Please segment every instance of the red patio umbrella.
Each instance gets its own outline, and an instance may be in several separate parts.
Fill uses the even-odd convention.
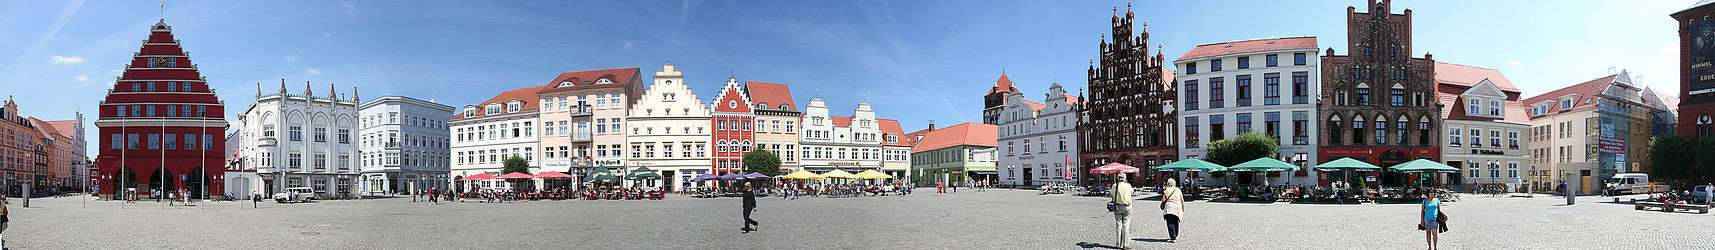
[[[470,176],[465,177],[463,180],[481,180],[494,179],[495,177],[491,175],[484,173],[480,173],[482,174],[478,174]]]
[[[534,176],[535,178],[550,179],[569,178],[573,178],[573,176],[558,172],[548,171],[550,172],[545,172],[538,174]]]
[[[502,179],[528,179],[535,178],[531,175],[520,172],[514,172],[512,173],[505,174],[495,178]]]
[[[1093,174],[1107,174],[1130,173],[1136,173],[1140,170],[1134,167],[1119,163],[1110,163],[1105,165],[1094,168],[1089,171]]]

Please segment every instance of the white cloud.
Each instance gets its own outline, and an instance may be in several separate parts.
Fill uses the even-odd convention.
[[[322,31],[322,36],[317,39],[318,42],[326,42],[330,41],[332,36],[331,32],[324,31],[323,33]]]
[[[322,72],[317,68],[309,68],[305,70],[304,74],[312,76],[317,76],[321,75]]]
[[[290,62],[297,62],[298,59],[296,54],[292,52],[288,52],[284,57],[285,61]]]
[[[73,78],[74,81],[79,82],[87,82],[91,80],[91,78],[87,75],[78,75]]]
[[[1513,60],[1509,60],[1504,64],[1507,66],[1518,66],[1522,63],[1521,61],[1516,59],[1511,59]]]
[[[355,5],[355,1],[340,1],[339,4],[342,8],[343,6],[343,11],[347,14],[354,14],[358,11]]]
[[[631,41],[626,41],[622,46],[623,50],[629,51],[634,50],[638,47],[637,46],[635,42]]]
[[[73,56],[55,55],[51,57],[51,63],[58,65],[74,65],[83,63],[87,60],[80,56]]]

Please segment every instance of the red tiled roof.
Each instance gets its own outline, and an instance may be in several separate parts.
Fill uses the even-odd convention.
[[[882,133],[895,136],[900,139],[895,143],[887,143],[884,139],[883,144],[885,146],[898,146],[909,147],[913,145],[907,139],[898,121],[893,119],[879,119],[878,121]]]
[[[851,127],[852,117],[846,116],[848,117],[831,117],[832,123],[836,127]]]
[[[522,106],[520,112],[533,112],[538,109],[538,103],[539,95],[536,93],[555,85],[535,85],[532,86],[506,91],[483,102],[471,105],[475,107],[475,114],[469,118],[477,118],[486,116],[484,110],[486,105],[497,103],[502,105],[503,109],[507,102],[514,100],[522,101]],[[461,120],[466,118],[463,108],[459,108],[450,120],[455,121]],[[507,114],[505,111],[500,114]]]
[[[927,129],[923,129],[906,134],[902,140],[906,145],[914,146],[922,142],[921,141],[920,137],[925,135],[932,130]]]
[[[1499,119],[1487,117],[1473,116],[1468,116],[1465,101],[1458,93],[1439,92],[1436,97],[1440,103],[1444,104],[1441,110],[1441,117],[1450,120],[1485,121],[1495,121],[1519,124],[1528,124],[1529,117],[1528,110],[1518,100],[1508,100],[1503,102],[1503,117]]]
[[[1573,105],[1572,109],[1594,106],[1593,97],[1602,92],[1616,80],[1619,74],[1614,74],[1592,80],[1552,91],[1525,99],[1521,104],[1528,106],[1532,106],[1544,102],[1552,102],[1548,104],[1549,112],[1554,113],[1558,113],[1562,111],[1559,105],[1559,101],[1562,96],[1571,95],[1578,95],[1573,101]]]
[[[1261,52],[1306,49],[1314,50],[1318,48],[1316,37],[1312,36],[1303,37],[1271,38],[1223,42],[1199,45],[1179,57],[1175,62],[1230,55]]]
[[[54,128],[54,130],[62,132],[70,139],[70,133],[76,133],[77,121],[75,120],[60,120],[56,121],[44,121]]]
[[[28,119],[32,125],[36,127],[39,131],[45,133],[42,135],[51,137],[56,135],[61,137],[65,137],[69,138],[66,133],[59,130],[47,122],[34,117],[29,117]]]
[[[544,88],[538,92],[542,93],[599,88],[605,88],[624,87],[634,84],[634,80],[638,79],[639,68],[635,67],[630,67],[626,68],[616,68],[574,71],[563,72],[545,84]],[[596,84],[597,81],[605,77],[613,82],[610,84]],[[571,82],[572,86],[558,86],[564,82]]]
[[[997,143],[997,126],[988,124],[974,123],[967,122],[942,129],[930,131],[926,134],[922,141],[913,146],[911,152],[916,153],[951,147],[963,145],[968,145],[994,147]]]
[[[1442,62],[1437,62],[1435,66],[1435,78],[1438,83],[1459,85],[1469,87],[1473,86],[1487,78],[1503,91],[1514,92],[1520,92],[1499,70]]]
[[[751,101],[760,104],[765,104],[772,109],[778,109],[782,103],[788,106],[786,111],[795,111],[799,108],[795,103],[788,85],[773,83],[754,81],[749,81],[747,84],[747,93],[750,95]]]
[[[1162,77],[1163,89],[1174,89],[1174,86],[1178,86],[1174,83],[1176,75],[1170,70],[1162,69],[1161,71]]]
[[[1079,97],[1075,95],[1071,94],[1065,94],[1067,104],[1070,105],[1077,106],[1080,101]],[[1172,81],[1167,81],[1170,82]]]
[[[1013,83],[1005,73],[1003,72],[1000,77],[996,81],[995,87],[991,87],[987,94],[1004,93],[1010,93],[1017,92],[1017,89],[1012,85]]]

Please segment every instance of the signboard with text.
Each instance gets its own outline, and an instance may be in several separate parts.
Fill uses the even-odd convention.
[[[1699,20],[1691,20],[1690,35],[1692,36],[1688,55],[1689,83],[1685,90],[1690,96],[1681,98],[1683,102],[1700,103],[1715,100],[1715,66],[1715,44],[1715,19],[1706,18]]]

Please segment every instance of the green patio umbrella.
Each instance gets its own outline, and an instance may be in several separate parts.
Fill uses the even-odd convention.
[[[620,180],[620,176],[616,174],[604,166],[596,166],[590,173],[585,176],[584,180],[587,182],[616,182]]]
[[[1339,171],[1343,170],[1362,171],[1381,171],[1380,167],[1361,161],[1349,158],[1342,158],[1320,164],[1313,168],[1314,169],[1320,171]]]
[[[1153,170],[1158,171],[1196,171],[1209,172],[1224,171],[1228,168],[1219,165],[1198,159],[1185,159],[1155,167]]]
[[[660,179],[663,177],[654,171],[645,167],[640,167],[633,170],[624,177],[629,180],[649,180]]]
[[[1298,166],[1269,157],[1264,157],[1235,165],[1226,169],[1229,171],[1294,171],[1300,170]]]
[[[1390,168],[1391,171],[1402,172],[1458,172],[1459,169],[1437,162],[1425,159],[1419,159],[1395,165]]]

